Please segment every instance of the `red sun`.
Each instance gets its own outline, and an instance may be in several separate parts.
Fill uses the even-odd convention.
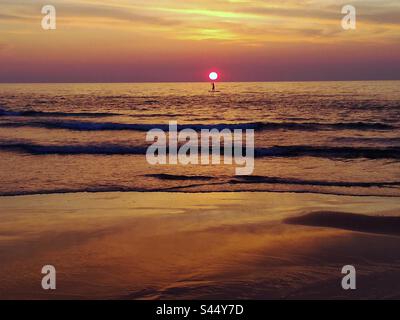
[[[218,79],[219,77],[218,73],[216,72],[211,72],[209,75],[210,80],[214,81]]]

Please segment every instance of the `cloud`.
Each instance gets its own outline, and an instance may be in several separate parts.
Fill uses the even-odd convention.
[[[15,22],[23,22],[32,21],[32,17],[21,15],[4,14],[0,14],[0,23]]]
[[[143,35],[156,32],[161,39],[200,40],[208,39],[256,44],[268,41],[291,42],[307,41],[326,42],[333,42],[339,39],[348,40],[340,26],[342,5],[347,4],[348,0],[187,0],[183,1],[177,0],[72,0],[67,2],[63,0],[51,0],[56,9],[59,21],[68,23],[69,32],[80,32],[82,27],[89,26],[92,30],[95,26],[111,32],[118,27],[132,33],[136,30]],[[398,0],[352,0],[358,11],[358,20],[361,26],[353,34],[357,41],[392,41],[396,32],[400,31],[400,5]],[[26,0],[2,0],[2,13],[0,17],[0,23],[10,26],[6,29],[11,30],[13,23],[27,22],[27,29],[29,24],[41,18],[41,2],[34,2]],[[374,39],[368,39],[372,35]]]
[[[115,4],[111,5],[105,5],[100,3],[92,2],[93,3],[79,1],[75,2],[69,2],[54,0],[52,2],[56,9],[58,18],[64,20],[80,20],[88,22],[91,19],[103,19],[124,22],[129,22],[152,25],[169,26],[176,25],[181,22],[174,20],[165,17],[161,17],[150,13],[144,13],[121,6]],[[42,5],[35,3],[20,0],[16,3],[8,0],[2,0],[4,3],[3,12],[10,12],[10,14],[0,14],[0,20],[19,21],[24,21],[28,22],[41,17],[41,11]]]
[[[138,13],[126,8],[117,6],[113,6],[89,4],[82,4],[78,3],[73,5],[65,4],[59,5],[57,8],[59,13],[64,15],[67,18],[104,18],[112,20],[121,21],[140,23],[152,25],[170,26],[179,24],[179,21],[144,13]]]

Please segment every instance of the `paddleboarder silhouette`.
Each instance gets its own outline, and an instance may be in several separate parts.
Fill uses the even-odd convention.
[[[216,92],[216,89],[215,80],[217,80],[219,76],[217,72],[211,72],[209,75],[209,79],[213,82],[211,83],[212,87],[211,92]]]

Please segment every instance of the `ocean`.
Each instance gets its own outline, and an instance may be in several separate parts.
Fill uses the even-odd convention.
[[[400,81],[365,82],[217,83],[218,92],[211,93],[208,83],[88,84],[0,84],[0,196],[62,193],[134,191],[203,192],[234,192],[257,191],[312,193],[367,196],[400,196]],[[149,165],[145,156],[149,143],[145,141],[148,129],[168,127],[169,121],[177,121],[180,128],[192,128],[198,131],[204,128],[255,129],[255,170],[251,176],[236,176],[233,165]]]

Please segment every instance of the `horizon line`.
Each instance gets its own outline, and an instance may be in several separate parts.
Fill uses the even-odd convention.
[[[208,81],[111,81],[107,82],[101,81],[89,81],[83,82],[75,81],[71,82],[55,81],[45,81],[23,82],[16,81],[14,82],[4,82],[0,81],[0,85],[5,84],[148,84],[181,83],[207,83],[214,82],[210,80]],[[294,83],[307,82],[311,83],[316,82],[373,82],[400,81],[400,77],[399,79],[378,79],[356,80],[265,80],[245,81],[213,81],[222,84],[223,83]]]

